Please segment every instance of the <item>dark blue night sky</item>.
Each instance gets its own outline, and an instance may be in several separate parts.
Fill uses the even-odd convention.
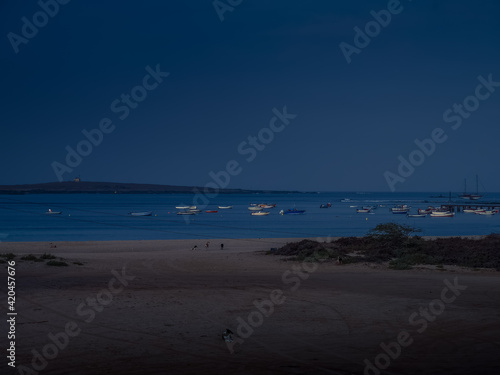
[[[2,90],[0,185],[70,180],[79,175],[84,180],[205,186],[216,172],[233,166],[228,188],[330,191],[460,191],[465,177],[472,181],[477,173],[486,191],[500,191],[500,178],[498,172],[500,125],[500,1],[440,1],[434,0],[348,1],[222,0],[107,2],[77,0],[0,2]]]

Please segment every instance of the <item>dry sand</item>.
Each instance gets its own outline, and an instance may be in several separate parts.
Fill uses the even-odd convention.
[[[457,269],[396,271],[368,265],[305,264],[286,261],[277,256],[265,255],[263,251],[297,239],[211,240],[207,251],[204,240],[75,242],[42,243],[0,243],[0,253],[12,252],[18,255],[50,253],[66,259],[70,267],[51,267],[43,263],[17,261],[16,286],[17,300],[16,365],[26,366],[12,373],[33,373],[33,353],[44,353],[49,357],[41,374],[223,374],[363,374],[365,358],[373,363],[378,355],[381,374],[500,374],[500,273]],[[380,344],[395,342],[402,331],[407,331],[411,341],[394,359],[384,355]],[[415,318],[418,323],[410,324],[409,318],[422,307],[428,308],[433,299],[431,318],[424,330],[422,317]],[[455,279],[467,289],[454,293],[448,290],[444,296],[448,302],[439,302],[447,279],[453,284]],[[277,301],[268,317],[260,313],[255,304],[265,304],[272,296]],[[227,327],[239,342],[228,346],[220,336]],[[5,287],[8,270],[2,266],[2,300],[6,302]],[[61,347],[54,353],[50,333],[59,338]],[[4,319],[1,342],[6,343],[7,326]],[[73,337],[65,338],[65,327],[69,324]],[[241,325],[253,319],[254,327]],[[8,368],[2,357],[1,372]],[[98,296],[99,300],[93,309],[89,306]],[[44,366],[39,357],[34,366]],[[281,298],[272,290],[280,290],[283,294]],[[196,243],[199,250],[190,251]]]

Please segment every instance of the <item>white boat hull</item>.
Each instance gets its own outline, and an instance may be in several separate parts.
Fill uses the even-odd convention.
[[[429,215],[432,217],[452,217],[456,214],[453,212],[434,212]]]
[[[475,212],[475,214],[482,215],[494,215],[496,212],[489,210],[487,211],[479,211]]]

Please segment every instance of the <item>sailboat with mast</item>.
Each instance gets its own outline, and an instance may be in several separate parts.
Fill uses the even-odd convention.
[[[480,195],[478,191],[478,177],[476,174],[476,194],[467,193],[467,182],[465,178],[464,185],[464,193],[458,196],[460,197],[460,198],[468,200],[477,200],[483,197],[483,195]]]

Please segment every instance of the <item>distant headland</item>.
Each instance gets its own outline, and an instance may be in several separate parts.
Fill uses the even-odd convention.
[[[183,193],[187,194],[206,193],[239,194],[268,193],[286,193],[283,191],[250,190],[240,189],[221,189],[217,192],[213,189],[205,190],[204,187],[166,185],[148,184],[127,183],[105,182],[98,182],[82,181],[76,179],[72,181],[16,185],[0,185],[0,194],[56,194],[79,193],[113,194],[168,194]]]

